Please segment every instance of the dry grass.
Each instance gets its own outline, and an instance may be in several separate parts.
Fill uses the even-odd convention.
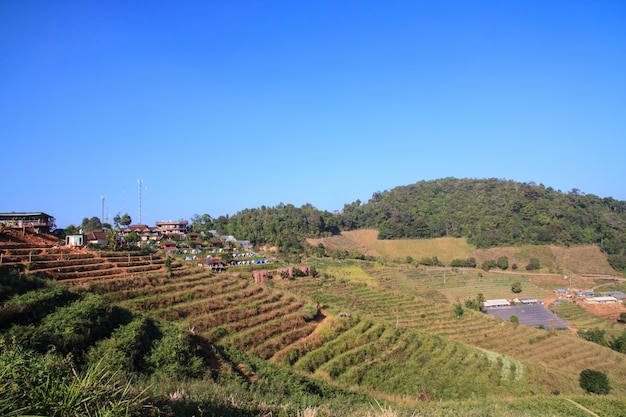
[[[359,266],[355,265],[347,265],[345,266],[333,266],[329,267],[324,271],[327,273],[334,276],[339,279],[343,279],[354,283],[361,284],[365,284],[371,287],[377,287],[379,284],[378,280],[375,279],[366,272]]]
[[[417,239],[385,240],[378,240],[378,232],[375,230],[357,230],[342,233],[343,237],[358,247],[365,247],[370,249],[377,253],[382,257],[390,260],[397,259],[404,259],[410,256],[416,260],[423,258],[436,256],[441,262],[448,263],[455,259],[464,259],[472,256],[472,248],[465,239],[455,238]]]
[[[346,231],[340,235],[319,239],[309,239],[309,243],[316,245],[321,242],[329,253],[338,250],[357,251],[365,255],[392,260],[405,259],[410,256],[415,260],[435,256],[442,262],[448,264],[454,259],[464,259],[475,256],[479,265],[486,260],[496,260],[503,255],[509,258],[509,265],[516,264],[523,269],[533,257],[539,259],[543,271],[549,270],[553,272],[560,271],[564,273],[575,274],[616,275],[615,271],[610,267],[605,256],[597,245],[581,245],[569,247],[565,247],[542,245],[525,245],[517,247],[501,247],[486,249],[475,249],[464,239],[458,238],[378,240],[378,231],[370,229]]]

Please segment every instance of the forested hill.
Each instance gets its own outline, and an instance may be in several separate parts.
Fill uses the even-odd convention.
[[[462,179],[446,178],[397,187],[389,191],[376,192],[366,204],[358,201],[345,205],[343,211],[335,214],[319,210],[308,204],[299,208],[290,204],[256,209],[247,209],[231,217],[223,216],[215,220],[206,215],[194,217],[192,224],[198,230],[215,229],[258,244],[273,243],[284,251],[297,251],[302,249],[304,238],[335,234],[342,230],[369,228],[379,229],[379,239],[454,237],[464,237],[478,247],[552,243],[561,245],[580,244],[600,244],[608,255],[620,255],[622,260],[626,246],[626,202],[582,193],[576,190],[566,193],[541,185],[497,179]]]
[[[357,201],[344,207],[343,228],[378,228],[380,239],[413,238],[430,238],[446,236],[465,237],[479,247],[514,245],[526,243],[552,243],[565,245],[583,243],[600,243],[609,254],[622,252],[626,244],[626,202],[608,198],[603,198],[573,190],[567,194],[539,184],[514,182],[509,180],[491,179],[459,179],[447,178],[397,187],[389,191],[375,193],[365,205]]]

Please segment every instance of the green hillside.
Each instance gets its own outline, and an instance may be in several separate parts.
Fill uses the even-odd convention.
[[[474,247],[486,249],[495,247],[529,245],[598,245],[607,256],[612,267],[621,271],[626,269],[626,202],[607,197],[600,197],[575,190],[564,192],[540,184],[523,183],[499,179],[465,179],[445,178],[396,187],[390,190],[374,193],[369,201],[345,204],[341,212],[333,213],[319,210],[307,203],[299,208],[290,204],[244,210],[232,216],[221,216],[215,219],[207,214],[193,217],[192,227],[197,233],[214,229],[223,234],[235,235],[259,245],[274,245],[285,257],[308,251],[313,254],[318,248],[307,248],[304,241],[308,238],[324,238],[337,235],[341,232],[367,229],[378,230],[377,238],[381,240],[449,238],[463,238]]]

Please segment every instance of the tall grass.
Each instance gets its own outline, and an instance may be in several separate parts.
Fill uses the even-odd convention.
[[[143,405],[144,392],[139,392],[134,389],[131,381],[125,380],[120,374],[107,371],[99,362],[82,371],[76,371],[69,357],[64,358],[52,353],[42,355],[24,349],[14,341],[7,342],[1,337],[0,342],[0,414],[4,416],[31,415],[43,415],[51,417],[95,416],[102,417],[132,416],[138,415]]]

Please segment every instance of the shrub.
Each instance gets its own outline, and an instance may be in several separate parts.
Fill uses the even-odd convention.
[[[514,282],[513,282],[511,286],[511,291],[516,294],[518,294],[522,292],[522,286],[520,282],[518,281]]]
[[[517,326],[518,324],[519,326],[519,317],[516,315],[511,315],[509,321],[510,319],[510,322]]]
[[[617,271],[626,271],[626,256],[625,256],[621,254],[617,254],[615,255],[608,255],[607,259],[611,267]]]
[[[594,329],[586,330],[581,331],[578,333],[581,338],[588,341],[598,344],[602,346],[608,346],[605,337],[605,330],[597,328]]]
[[[455,309],[455,314],[456,318],[460,318],[464,313],[464,311],[462,305],[459,303],[458,303],[454,305]]]
[[[493,268],[497,266],[497,265],[496,261],[492,260],[486,260],[482,262],[481,267],[484,271],[488,271]]]
[[[497,267],[503,270],[509,269],[508,268],[509,266],[509,262],[508,257],[504,256],[502,256],[498,258],[497,263]]]
[[[613,339],[610,344],[610,348],[618,352],[626,354],[626,331],[625,329],[619,337],[613,337]]]
[[[579,380],[581,388],[585,389],[589,393],[593,393],[603,395],[609,394],[611,387],[607,375],[600,371],[593,370],[589,369],[586,369],[580,372],[580,380]]]
[[[421,258],[417,261],[418,264],[426,266],[440,266],[441,264],[436,255],[431,258],[427,257]]]
[[[539,259],[534,257],[532,258],[531,258],[529,263],[526,267],[526,270],[538,270],[541,268]]]
[[[316,306],[311,304],[306,304],[302,307],[303,317],[308,321],[313,320],[317,315],[318,314],[318,310]]]
[[[465,259],[454,259],[452,260],[450,265],[453,267],[469,267],[473,268],[476,267],[476,259],[472,257],[471,258]]]
[[[142,404],[141,393],[135,392],[130,382],[126,382],[118,374],[107,371],[98,363],[81,372],[76,370],[68,357],[60,357],[52,353],[40,354],[26,350],[15,342],[7,342],[0,337],[0,415],[7,416],[32,415],[44,415],[52,417],[63,416],[125,416],[138,415]]]

